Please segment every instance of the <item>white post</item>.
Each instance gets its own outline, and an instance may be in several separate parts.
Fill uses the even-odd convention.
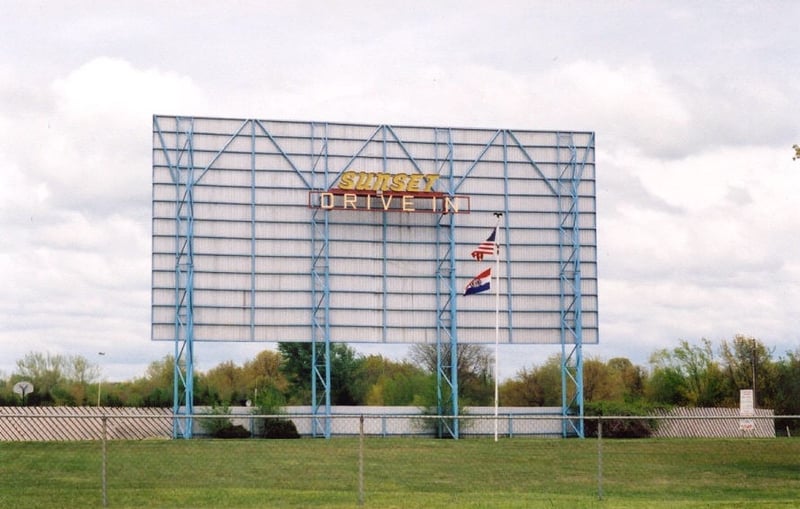
[[[500,273],[499,238],[499,227],[502,213],[496,212],[497,224],[495,228],[495,259],[496,263],[494,280],[495,286],[495,305],[496,309],[495,318],[495,358],[494,381],[494,441],[498,442],[498,430],[499,388],[499,318],[500,295],[499,291]]]

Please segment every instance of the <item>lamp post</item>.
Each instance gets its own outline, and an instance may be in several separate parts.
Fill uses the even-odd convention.
[[[100,375],[98,385],[97,406],[99,409],[100,405],[101,396],[102,380],[102,364],[100,367]],[[98,356],[102,357],[105,356],[105,352],[100,351],[102,352],[98,352]]]
[[[752,338],[751,358],[752,362],[752,381],[753,399],[754,407],[757,407],[756,400],[756,369],[757,355],[756,342],[755,338]]]

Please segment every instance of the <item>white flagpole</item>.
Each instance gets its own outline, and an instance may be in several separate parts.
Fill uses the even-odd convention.
[[[495,229],[495,259],[496,263],[495,272],[495,302],[496,306],[495,327],[495,358],[494,381],[494,441],[498,442],[498,432],[499,382],[499,314],[500,296],[499,292],[500,270],[499,241],[499,229],[502,213],[496,212],[497,223]]]

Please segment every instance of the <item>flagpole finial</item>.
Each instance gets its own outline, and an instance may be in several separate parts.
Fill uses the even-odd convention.
[[[499,218],[503,216],[503,213],[501,212],[495,212],[493,213],[495,217]]]

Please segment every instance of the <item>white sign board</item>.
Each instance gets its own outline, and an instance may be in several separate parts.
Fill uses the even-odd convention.
[[[748,389],[744,390],[740,390],[740,416],[750,417],[754,415],[754,395],[752,389]]]
[[[744,390],[740,390],[740,416],[746,417],[750,417],[754,416],[754,393],[752,389],[748,389]],[[739,429],[742,431],[753,431],[755,428],[755,424],[753,419],[741,419],[739,423]]]

